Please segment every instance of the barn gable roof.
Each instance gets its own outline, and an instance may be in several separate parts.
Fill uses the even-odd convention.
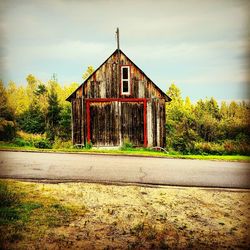
[[[151,80],[136,64],[120,49],[119,52],[125,56],[142,74],[150,81],[151,81],[154,86],[162,95],[165,99],[167,102],[171,101],[171,98],[167,95]],[[78,89],[85,85],[90,78],[108,61],[111,57],[117,53],[118,53],[118,49],[116,49],[99,67],[81,84],[80,85],[66,100],[67,101],[71,101],[71,100],[74,96],[74,95]]]

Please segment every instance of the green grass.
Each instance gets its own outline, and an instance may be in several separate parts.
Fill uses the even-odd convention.
[[[149,150],[150,149],[135,149],[137,148],[131,149],[102,149],[95,148],[87,149],[83,148],[83,149],[72,148],[52,149],[39,149],[34,147],[28,146],[23,146],[21,147],[14,144],[15,143],[0,142],[0,150],[34,151],[37,152],[55,152],[78,153],[83,153],[92,154],[90,153],[99,154],[107,154],[124,155],[139,156],[162,157],[170,158],[189,159],[210,160],[233,161],[237,161],[250,162],[250,156],[236,155],[183,155],[176,152],[171,152],[167,153]]]
[[[11,243],[22,240],[31,230],[36,234],[33,236],[39,238],[41,233],[51,228],[59,227],[64,225],[68,225],[70,220],[73,220],[79,213],[83,215],[85,213],[85,209],[81,207],[81,210],[77,209],[69,204],[65,205],[52,195],[46,195],[46,190],[43,195],[40,190],[36,190],[36,184],[21,184],[17,182],[2,180],[0,180],[0,234],[4,236],[0,241],[0,247],[2,250],[5,246],[1,246],[2,241],[6,241]]]

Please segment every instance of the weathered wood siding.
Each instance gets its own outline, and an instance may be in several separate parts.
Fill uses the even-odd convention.
[[[108,59],[105,64],[102,65],[97,72],[88,79],[87,83],[77,90],[76,96],[82,96],[85,98],[164,98],[162,95],[149,78],[147,78],[145,74],[143,74],[139,68],[123,54],[121,54],[120,66],[125,65],[130,66],[131,80],[131,95],[121,95],[121,84],[118,78],[118,69],[120,73],[120,70],[118,64],[118,54],[115,54]]]
[[[90,119],[91,117],[90,125],[91,141],[93,145],[100,146],[115,146],[119,145],[119,138],[118,123],[119,121],[116,116],[117,112],[116,102],[96,102],[90,104]]]
[[[84,136],[83,133],[83,115],[82,102],[82,98],[77,98],[72,100],[72,106],[73,124],[73,143],[75,144],[79,144],[83,143],[83,140],[82,140]]]
[[[121,134],[122,140],[123,142],[127,140],[133,143],[133,145],[138,146],[143,146],[144,142],[144,121],[143,116],[144,112],[143,107],[143,103],[139,103],[135,102],[136,103],[130,102],[122,102],[121,105]]]
[[[144,107],[142,102],[124,102],[114,101],[112,102],[94,102],[90,103],[90,129],[91,141],[94,146],[120,146],[126,140],[128,140],[136,146],[143,146],[144,142]],[[158,146],[165,147],[166,136],[165,123],[165,100],[153,99],[147,102],[147,130],[148,146]],[[73,113],[73,144],[85,144],[87,140],[86,107],[86,102],[81,98],[77,98],[72,101]]]
[[[144,130],[143,107],[143,103],[133,102],[121,102],[115,101],[113,102],[94,102],[90,104],[90,117],[91,119],[90,124],[91,142],[96,146],[120,146],[124,140],[128,140],[136,146],[143,146],[144,142]]]
[[[136,146],[143,146],[145,138],[144,123],[146,121],[147,131],[146,129],[147,143],[148,146],[158,146],[165,147],[166,143],[165,112],[165,97],[153,83],[133,62],[122,53],[120,59],[120,66],[125,65],[130,66],[131,84],[131,95],[121,95],[121,85],[119,77],[120,73],[120,69],[118,59],[118,53],[114,53],[83,85],[76,90],[71,99],[72,105],[73,133],[73,144],[79,143],[84,144],[87,142],[88,131],[87,116],[87,107],[86,102],[89,101],[90,129],[90,139],[94,146],[121,146],[126,139],[133,143]],[[142,98],[147,101],[146,108],[146,120],[144,119],[145,111],[144,103],[136,101],[125,102],[121,101],[124,98]],[[93,99],[105,99],[108,101],[102,102]],[[119,98],[119,100],[111,100],[114,98]]]

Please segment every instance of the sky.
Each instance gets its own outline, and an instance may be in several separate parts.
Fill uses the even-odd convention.
[[[249,91],[250,81],[249,72],[250,42],[249,25],[250,1],[245,0],[212,0],[208,1],[192,0],[179,1],[161,0],[127,0],[123,1],[119,0],[36,0],[0,0],[0,35],[0,77],[6,85],[11,79],[18,85],[26,85],[26,76],[31,73],[44,82],[51,79],[53,72],[57,74],[58,81],[63,84],[68,84],[72,82],[82,83],[82,74],[90,64],[96,68],[106,60],[117,47],[115,35],[116,26],[120,28],[120,46],[123,52],[137,65],[165,92],[173,82],[180,88],[183,97],[189,96],[193,102],[199,99],[214,97],[218,100],[244,100],[249,99]]]

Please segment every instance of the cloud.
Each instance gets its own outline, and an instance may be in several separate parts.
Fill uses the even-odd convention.
[[[231,93],[223,93],[228,83],[243,89],[248,79],[246,75],[249,35],[247,31],[249,1],[218,0],[205,1],[191,0],[182,2],[178,1],[129,0],[125,1],[104,0],[94,1],[67,1],[63,0],[47,1],[15,0],[1,1],[1,12],[0,23],[3,37],[0,58],[0,63],[5,67],[4,76],[5,81],[12,80],[20,82],[28,72],[46,77],[50,76],[53,72],[57,72],[62,81],[76,80],[80,78],[84,68],[91,64],[97,67],[111,54],[116,47],[115,40],[115,29],[119,25],[121,36],[121,47],[127,55],[151,77],[161,88],[170,79],[178,79],[178,81],[188,83],[192,89],[197,85],[209,86],[215,82],[221,85],[220,95],[231,95]],[[195,95],[203,95],[202,90],[200,94],[194,91]],[[234,89],[235,93],[241,92]],[[237,94],[236,99],[242,94]],[[185,91],[190,92],[185,87]]]

